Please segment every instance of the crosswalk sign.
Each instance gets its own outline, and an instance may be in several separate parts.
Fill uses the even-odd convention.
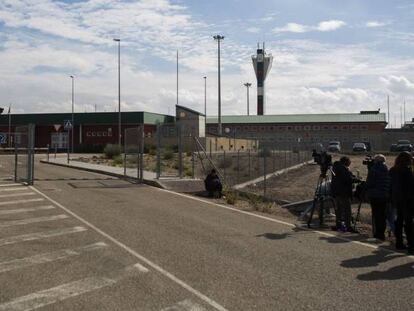
[[[72,129],[72,125],[71,120],[64,120],[64,129],[66,130],[70,130]]]

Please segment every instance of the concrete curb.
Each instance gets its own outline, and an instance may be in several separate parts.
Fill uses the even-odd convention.
[[[54,162],[50,162],[46,160],[40,160],[40,163],[52,165],[85,171],[115,177],[126,180],[138,181],[136,177],[128,176],[122,175],[124,174],[119,174],[102,170],[89,168],[75,166],[68,164],[58,163]],[[165,188],[162,184],[155,180],[143,179],[143,183],[152,186],[159,188],[165,189]]]

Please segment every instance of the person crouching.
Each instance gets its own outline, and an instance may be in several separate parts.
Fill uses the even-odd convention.
[[[220,179],[215,169],[212,169],[210,173],[209,173],[204,181],[206,191],[208,192],[208,196],[211,197],[221,197],[222,195],[222,184]]]

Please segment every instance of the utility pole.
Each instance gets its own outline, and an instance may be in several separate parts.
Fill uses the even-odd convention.
[[[224,38],[225,37],[220,35],[216,35],[212,37],[216,40],[218,44],[218,135],[222,136],[222,131],[221,112],[221,77],[220,48],[220,43]]]
[[[244,87],[245,85],[247,89],[247,114],[249,117],[249,88],[250,88],[252,84],[247,82],[248,83],[244,83]]]
[[[10,149],[11,147],[11,104],[9,104],[8,117],[8,143]]]
[[[207,132],[206,124],[207,124],[207,95],[206,88],[207,84],[206,83],[207,81],[207,77],[205,76],[203,77],[204,81],[204,106],[205,122],[205,132]]]
[[[177,49],[176,56],[176,105],[180,104],[179,103],[179,54]]]

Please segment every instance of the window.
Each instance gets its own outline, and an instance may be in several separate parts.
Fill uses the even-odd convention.
[[[351,130],[358,130],[359,128],[359,126],[357,125],[352,125],[351,128]]]
[[[313,130],[318,131],[322,128],[318,125],[314,125],[313,128]]]
[[[304,130],[306,131],[310,131],[311,130],[311,126],[304,126]]]
[[[360,129],[364,130],[368,130],[368,125],[362,125],[361,124]]]
[[[302,126],[295,126],[295,131],[299,131],[302,130]]]
[[[292,128],[293,127],[289,126],[288,125],[287,130],[292,130]]]

